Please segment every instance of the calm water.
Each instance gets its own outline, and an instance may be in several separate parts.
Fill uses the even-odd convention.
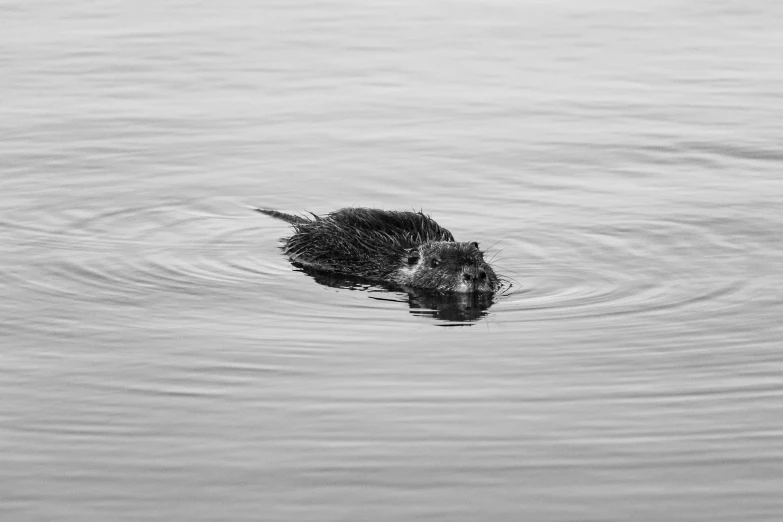
[[[428,1],[230,2],[5,0],[0,9],[0,520],[289,521],[473,521],[780,520],[783,516],[783,212],[783,6],[776,1]],[[494,257],[498,272],[517,280],[509,292],[481,306],[435,302],[370,286],[337,284],[294,270],[277,249],[288,225],[248,210],[249,206],[321,213],[352,205],[424,210],[463,241],[479,241]]]

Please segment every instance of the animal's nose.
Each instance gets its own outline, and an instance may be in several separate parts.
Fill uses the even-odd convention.
[[[464,280],[469,282],[475,280],[473,279],[485,280],[486,278],[486,274],[485,270],[481,269],[479,269],[476,274],[472,273],[464,273],[463,276]]]

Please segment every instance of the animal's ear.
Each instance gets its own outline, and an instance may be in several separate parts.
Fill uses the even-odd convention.
[[[408,265],[413,265],[417,263],[418,262],[420,258],[420,254],[417,248],[411,248],[406,251],[407,261]]]
[[[472,242],[471,244],[477,249],[479,248],[479,243],[477,242]]]

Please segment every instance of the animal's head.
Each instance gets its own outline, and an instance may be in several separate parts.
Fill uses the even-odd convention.
[[[394,278],[399,284],[445,292],[472,293],[490,293],[496,291],[500,285],[498,278],[492,268],[485,261],[477,243],[468,242],[432,241],[407,250],[402,262],[404,266],[396,272]]]

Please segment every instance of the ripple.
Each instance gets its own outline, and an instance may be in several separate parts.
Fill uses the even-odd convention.
[[[41,301],[63,300],[133,306],[161,296],[202,297],[211,293],[236,298],[269,293],[278,306],[271,313],[286,313],[292,320],[323,321],[347,320],[376,312],[367,299],[368,287],[356,286],[359,312],[343,301],[340,308],[323,307],[322,289],[291,269],[277,249],[278,239],[284,232],[277,223],[260,219],[237,200],[215,199],[166,199],[107,211],[96,203],[75,209],[49,207],[5,217],[0,226],[0,233],[17,262],[4,265],[6,285],[41,296]],[[513,310],[525,321],[645,314],[688,314],[698,308],[701,312],[728,313],[740,294],[748,291],[747,257],[753,248],[769,248],[761,225],[737,219],[710,221],[675,215],[667,220],[638,220],[621,223],[587,224],[532,223],[521,240],[511,237],[493,264],[510,280],[497,295],[497,310]]]
[[[742,262],[747,256],[747,245],[718,227],[677,220],[661,221],[640,221],[611,226],[579,225],[570,229],[527,231],[525,238],[512,246],[517,258],[525,260],[525,267],[513,277],[522,282],[521,288],[506,297],[506,306],[525,313],[530,320],[554,320],[568,318],[682,312],[698,307],[702,313],[708,308],[718,308],[733,295],[744,292],[749,284]],[[723,223],[731,229],[742,227],[742,223]]]
[[[281,274],[291,272],[275,255],[279,231],[271,228],[264,229],[265,223],[234,200],[166,200],[107,211],[95,204],[76,209],[47,207],[5,216],[0,223],[0,234],[13,258],[2,267],[5,284],[16,292],[16,297],[28,303],[37,301],[40,312],[35,318],[18,316],[2,327],[39,331],[59,331],[58,321],[67,315],[73,302],[89,302],[104,305],[107,309],[121,305],[143,305],[148,299],[160,296],[200,296],[217,293],[241,296],[243,292],[267,291],[278,283]]]

